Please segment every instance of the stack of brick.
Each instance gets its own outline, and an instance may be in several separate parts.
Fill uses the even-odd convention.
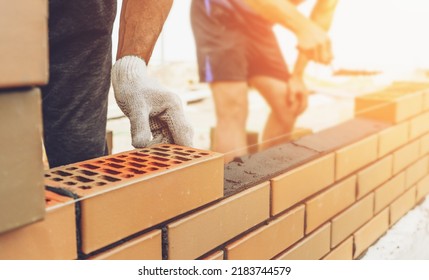
[[[36,87],[46,84],[48,79],[48,0],[22,0],[20,1],[2,1],[0,12],[0,70],[0,192],[0,234],[42,219],[45,214],[42,153],[42,124],[40,90]]]
[[[45,174],[47,213],[45,221],[0,236],[0,259],[14,258],[107,259],[309,259],[356,259],[404,215],[429,194],[429,134],[428,107],[429,86],[399,83],[391,85],[400,89],[395,98],[382,92],[356,98],[356,114],[358,118],[289,143],[237,159],[224,166],[222,156],[215,153],[171,145],[163,145],[106,157],[49,170]],[[385,104],[394,109],[385,110],[375,107],[378,112],[369,115],[372,119],[362,118],[362,112],[368,112],[372,109],[361,104],[372,99],[368,106]]]

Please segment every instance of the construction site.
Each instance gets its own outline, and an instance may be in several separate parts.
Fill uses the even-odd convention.
[[[150,145],[136,148],[135,126],[117,98],[117,83],[114,69],[105,91],[106,125],[100,124],[107,149],[98,156],[54,165],[52,142],[62,138],[60,146],[81,145],[71,130],[46,134],[53,127],[47,118],[71,103],[66,99],[57,101],[55,110],[48,110],[48,99],[64,79],[64,75],[87,76],[86,72],[76,73],[64,63],[52,52],[54,31],[50,30],[50,18],[61,20],[55,1],[41,0],[0,1],[0,260],[356,260],[429,260],[429,94],[429,41],[421,37],[420,28],[429,24],[422,1],[338,1],[329,33],[334,56],[333,60],[324,64],[309,62],[303,77],[308,93],[306,106],[297,117],[290,132],[266,139],[267,128],[274,106],[250,81],[246,95],[245,145],[225,152],[220,150],[218,139],[236,141],[219,127],[219,98],[215,93],[216,81],[202,81],[197,52],[192,31],[190,13],[197,1],[176,0],[170,10],[147,65],[148,74],[170,91],[177,94],[193,132],[191,145],[183,145],[167,132],[163,141],[153,144],[166,127],[149,122],[152,133]],[[275,25],[274,32],[289,69],[299,60],[297,41],[289,31]],[[117,52],[121,53],[120,10],[126,16],[125,1],[114,2],[117,7],[112,34],[112,65]],[[297,7],[304,15],[309,14],[313,5],[323,1],[314,0]],[[215,11],[215,1],[202,1],[208,11]],[[82,57],[69,57],[71,63],[86,63]],[[408,20],[407,25],[395,21],[399,14]],[[88,118],[79,127],[99,122]],[[206,80],[213,77],[206,63]],[[83,50],[96,56],[97,50]],[[258,1],[242,1],[250,6]],[[391,10],[382,10],[386,5],[391,5]],[[64,46],[72,45],[64,38]]]

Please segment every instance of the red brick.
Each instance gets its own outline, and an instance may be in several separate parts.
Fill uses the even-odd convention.
[[[348,207],[355,202],[356,186],[356,176],[352,176],[339,183],[306,202],[306,235]]]
[[[82,249],[84,253],[90,253],[94,251],[172,218],[223,197],[223,173],[224,167],[223,158],[220,154],[189,148],[172,145],[160,145],[145,149],[123,153],[74,164],[50,170],[46,175],[46,184],[66,188],[81,196]]]
[[[293,244],[303,237],[304,233],[304,216],[305,206],[300,206],[293,209],[287,213],[270,222],[269,224],[254,231],[226,247],[227,259],[230,260],[247,260],[270,259]]]
[[[269,218],[269,203],[270,197],[269,184],[265,183],[232,196],[216,204],[170,224],[168,226],[168,247],[169,259],[195,259],[262,222]]]

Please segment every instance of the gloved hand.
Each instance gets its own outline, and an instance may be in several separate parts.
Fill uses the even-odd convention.
[[[180,98],[175,94],[167,90],[154,79],[148,76],[146,64],[144,60],[136,56],[126,56],[116,61],[112,69],[112,83],[116,100],[118,105],[131,122],[132,145],[137,148],[145,147],[159,143],[170,143],[185,146],[192,146],[193,131],[191,125],[186,119]]]

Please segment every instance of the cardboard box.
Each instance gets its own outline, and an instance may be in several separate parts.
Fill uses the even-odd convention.
[[[42,152],[42,135],[41,98],[39,89],[28,89],[28,90],[0,92],[0,233],[16,228],[43,218],[45,213]]]
[[[48,51],[48,0],[0,0],[0,67],[0,88],[5,88],[40,85],[46,84],[48,80],[48,60],[49,56]]]

